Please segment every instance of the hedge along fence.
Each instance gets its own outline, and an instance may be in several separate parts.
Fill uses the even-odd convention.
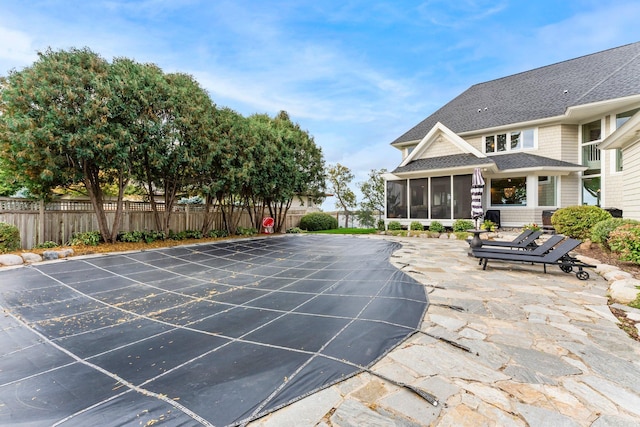
[[[0,198],[0,222],[15,225],[20,231],[22,249],[30,249],[49,240],[62,245],[69,241],[74,233],[99,230],[98,223],[90,201],[86,200],[66,200],[47,202],[29,199],[7,198]],[[132,231],[155,230],[155,222],[150,203],[125,201],[119,230],[123,232]],[[174,211],[171,218],[170,229],[176,233],[188,230],[201,230],[205,214],[203,205],[184,204],[174,206]],[[290,211],[285,220],[284,229],[297,227],[304,212]],[[111,223],[115,218],[116,202],[106,202],[107,219]],[[221,212],[215,210],[214,219],[211,229],[224,229]],[[247,213],[243,212],[238,226],[248,228],[253,226]],[[160,204],[157,209],[162,210],[164,206]]]

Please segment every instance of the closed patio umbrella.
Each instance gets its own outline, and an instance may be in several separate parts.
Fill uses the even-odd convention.
[[[485,183],[479,168],[475,168],[472,178],[471,195],[471,215],[475,222],[475,228],[478,229],[478,219],[484,215],[482,204],[482,197]]]

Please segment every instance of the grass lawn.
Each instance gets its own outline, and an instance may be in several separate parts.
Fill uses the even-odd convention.
[[[340,229],[324,230],[320,231],[310,232],[308,233],[321,234],[375,234],[378,230],[375,228],[338,228]]]

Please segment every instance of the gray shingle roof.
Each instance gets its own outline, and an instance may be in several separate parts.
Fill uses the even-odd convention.
[[[456,154],[452,155],[432,158],[423,158],[412,161],[406,165],[395,169],[392,173],[403,172],[408,172],[428,170],[452,168],[468,166],[475,166],[480,167],[495,164],[490,158],[479,158],[472,154]]]
[[[640,94],[640,42],[631,44],[588,55],[472,86],[407,132],[395,140],[392,144],[422,139],[437,122],[441,122],[455,133],[459,133],[534,120],[560,116],[565,113],[568,107]]]
[[[404,166],[396,168],[392,173],[397,173],[412,172],[434,170],[467,166],[474,167],[483,167],[495,165],[499,171],[515,169],[527,169],[539,167],[564,168],[570,169],[583,167],[580,165],[522,152],[512,153],[492,156],[484,158],[479,158],[472,154],[459,154],[433,158],[428,158],[418,159],[411,162]]]

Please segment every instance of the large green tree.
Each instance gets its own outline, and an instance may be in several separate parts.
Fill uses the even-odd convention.
[[[316,145],[313,137],[296,123],[292,122],[285,111],[281,111],[274,120],[276,127],[281,135],[283,150],[287,155],[288,162],[284,165],[290,174],[282,176],[288,179],[280,184],[283,191],[279,192],[279,197],[271,199],[269,205],[270,212],[276,221],[276,230],[282,231],[286,215],[296,197],[305,196],[318,204],[324,199],[326,191],[326,176],[324,159],[321,148]]]
[[[253,142],[248,120],[236,112],[228,108],[221,108],[215,114],[213,129],[208,138],[197,175],[197,181],[205,200],[205,208],[207,213],[202,230],[205,234],[212,226],[212,213],[214,206],[221,210],[224,226],[229,234],[234,234],[239,223],[241,213],[244,208],[242,201],[242,192],[248,180],[247,173],[251,172],[254,166],[249,153]]]
[[[113,66],[119,77],[122,104],[113,107],[127,136],[132,142],[130,154],[133,176],[137,182],[144,186],[154,214],[156,229],[169,233],[170,221],[177,198],[196,182],[201,169],[200,163],[206,150],[214,124],[215,107],[208,95],[191,76],[179,73],[165,74],[155,64],[141,64],[125,58],[115,60]],[[163,198],[162,206],[157,202],[157,198]]]
[[[54,187],[83,183],[97,216],[98,227],[104,240],[114,242],[122,210],[122,190],[126,184],[128,176],[127,156],[130,140],[122,137],[121,129],[111,119],[109,103],[114,97],[109,83],[110,67],[106,61],[87,48],[55,51],[51,50],[38,54],[38,60],[31,66],[19,71],[12,70],[7,77],[1,80],[0,150],[10,166],[11,172],[21,177],[22,183],[32,194],[46,198]],[[103,204],[105,198],[102,186],[110,180],[115,180],[119,187],[116,213],[110,225]]]
[[[355,193],[348,187],[354,178],[353,174],[349,168],[338,163],[337,164],[328,168],[327,175],[329,182],[329,189],[337,199],[335,204],[338,209],[342,209],[345,215],[345,227],[348,227],[348,221],[351,210],[356,206],[356,198]]]
[[[306,196],[316,200],[324,196],[325,182],[324,161],[321,150],[307,131],[302,130],[298,124],[293,122],[285,111],[280,111],[274,118],[264,115],[255,115],[250,117],[255,138],[253,152],[254,164],[250,191],[251,197],[249,205],[253,207],[253,217],[258,227],[265,207],[275,220],[274,229],[281,232],[288,212],[295,197]],[[259,207],[263,209],[261,214]]]
[[[382,218],[382,214],[384,210],[384,205],[385,183],[383,176],[387,171],[385,168],[379,170],[373,169],[369,172],[369,177],[367,181],[359,183],[359,187],[363,197],[360,203],[360,210],[358,214],[358,217],[361,223],[371,226],[375,225],[374,215],[378,215],[378,220]]]

